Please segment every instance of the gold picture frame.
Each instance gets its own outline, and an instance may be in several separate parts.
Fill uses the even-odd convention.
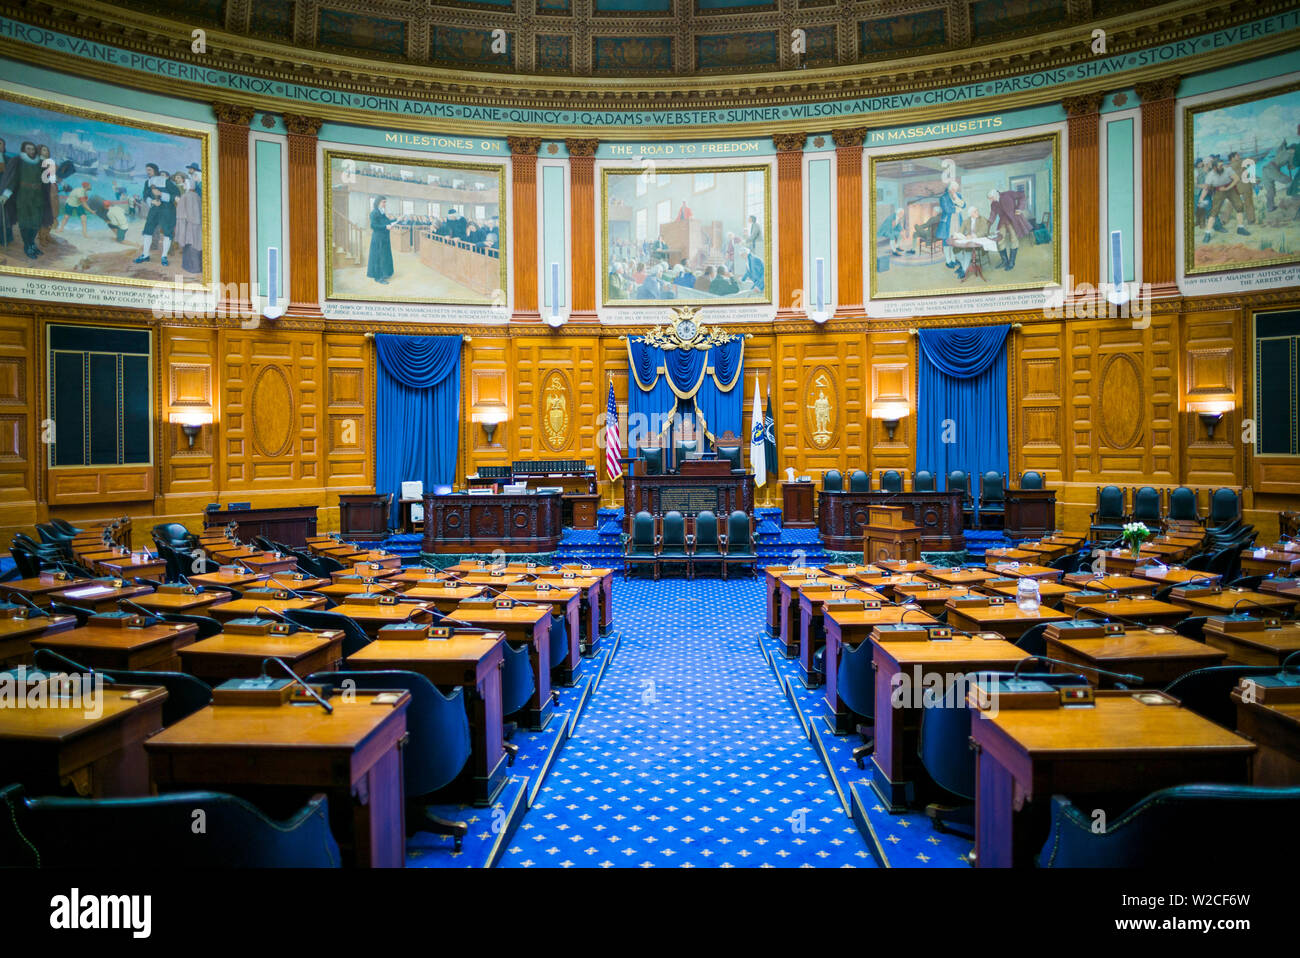
[[[131,131],[147,132],[196,142],[201,176],[215,179],[215,156],[210,132],[137,119],[67,104],[50,98],[36,98],[9,91],[0,91],[0,109],[7,103],[51,114],[60,114]],[[169,272],[154,277],[26,266],[21,262],[40,262],[25,259],[17,264],[8,261],[22,255],[21,239],[16,225],[5,223],[6,227],[13,232],[13,239],[0,258],[0,274],[138,288],[172,286],[183,272],[179,263],[160,268]],[[202,247],[202,268],[197,281],[187,281],[182,284],[185,289],[210,289],[213,281],[212,261],[215,253],[210,190],[200,188]],[[22,142],[30,137],[14,135],[8,127],[14,121],[6,114],[4,128],[0,128],[0,135],[6,140],[5,152],[9,162],[15,162]],[[93,173],[79,170],[68,176],[99,178],[98,169],[100,158],[96,150]],[[135,177],[133,173],[111,173],[108,178],[118,177],[123,180]],[[62,133],[85,134],[84,124],[79,130],[70,127]],[[68,236],[75,242],[79,233],[59,230],[60,234]],[[158,161],[157,157],[140,161],[140,169],[146,163]],[[61,205],[54,219],[56,224],[63,214]],[[65,225],[72,228],[73,220],[70,216]],[[181,251],[174,248],[173,256],[180,257]],[[123,140],[129,138],[127,134],[119,134]],[[95,219],[95,213],[85,218]]]
[[[1040,289],[1061,283],[1063,242],[1060,231],[1061,182],[1064,171],[1061,163],[1060,132],[1054,132],[1018,137],[984,143],[940,146],[920,150],[869,156],[868,226],[864,236],[864,261],[869,283],[869,297],[874,300],[881,300],[953,295],[967,295]],[[1046,228],[1050,234],[1050,273],[1045,271],[1025,280],[1007,283],[997,282],[986,276],[984,283],[895,290],[881,290],[876,252],[879,227],[880,185],[882,169],[886,164],[900,164],[938,157],[952,158],[1019,149],[1037,144],[1048,144],[1046,156],[1051,161],[1047,171],[1050,181],[1046,190],[1036,189],[1034,200],[1039,209],[1039,223],[1033,234],[1036,242],[1037,230],[1044,228],[1041,215],[1044,195],[1050,197],[1049,218]],[[1024,170],[1008,172],[1000,178],[1008,192],[1012,175],[1023,182]],[[958,180],[965,178],[966,173],[958,173]],[[934,242],[932,238],[929,245],[933,254]],[[954,160],[954,169],[961,168]]]
[[[370,301],[438,305],[505,306],[509,287],[507,199],[506,164],[419,158],[383,153],[365,153],[324,149],[321,167],[324,192],[325,254],[324,271],[326,300],[341,301]],[[338,251],[334,202],[335,161],[344,164],[352,162],[354,171],[361,163],[441,171],[462,171],[484,174],[495,180],[498,224],[498,239],[495,274],[496,286],[481,299],[450,296],[434,296],[388,295],[381,292],[349,292],[339,287],[334,260]]]
[[[1285,229],[1297,220],[1293,218],[1282,225],[1283,246],[1291,245],[1293,252],[1277,256],[1234,260],[1216,264],[1196,265],[1197,241],[1203,230],[1196,224],[1196,162],[1198,157],[1221,151],[1204,142],[1199,149],[1196,140],[1196,122],[1199,117],[1217,111],[1231,111],[1235,108],[1300,93],[1300,83],[1291,83],[1231,98],[1183,107],[1183,139],[1184,157],[1182,182],[1184,198],[1182,202],[1184,275],[1189,276],[1300,263],[1300,224],[1289,237]],[[1300,148],[1300,100],[1298,95],[1296,109],[1289,125],[1277,130],[1271,119],[1265,122],[1261,117],[1244,118],[1240,121],[1255,129],[1266,129],[1264,142],[1271,148],[1275,139],[1290,140],[1290,147]],[[1263,236],[1244,244],[1236,238],[1234,231],[1225,223],[1232,244],[1250,246],[1263,241]],[[1288,166],[1293,180],[1295,167],[1300,161],[1299,148]],[[1230,218],[1236,209],[1229,203],[1223,203],[1220,212]],[[1270,155],[1266,152],[1249,158],[1252,162]],[[1258,209],[1258,197],[1252,196],[1252,206]],[[1251,142],[1258,144],[1260,138],[1255,136]]]
[[[678,166],[665,163],[652,168],[606,166],[601,169],[600,248],[599,258],[601,305],[609,308],[688,305],[703,306],[769,304],[774,302],[772,286],[772,165],[767,163],[726,166]],[[617,178],[626,178],[632,183],[636,177],[690,177],[692,182],[697,175],[712,176],[708,189],[726,189],[720,179],[730,174],[744,175],[750,173],[761,173],[763,202],[762,296],[703,296],[693,295],[668,299],[610,298],[609,277],[614,261],[611,255],[609,228],[610,217],[611,181]],[[684,198],[677,196],[668,201],[680,204]],[[742,212],[741,229],[746,215]],[[743,210],[744,196],[742,191],[741,204]],[[692,293],[703,292],[691,289]]]

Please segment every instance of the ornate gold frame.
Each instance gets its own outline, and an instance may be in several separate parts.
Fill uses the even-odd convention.
[[[877,226],[876,197],[877,165],[884,162],[896,162],[934,156],[979,152],[1025,143],[1046,141],[1051,143],[1053,168],[1052,197],[1053,224],[1052,229],[1053,284],[1060,285],[1062,270],[1062,243],[1060,210],[1061,182],[1065,172],[1061,163],[1060,132],[1052,132],[985,143],[953,145],[903,153],[869,156],[868,230],[863,235],[864,262],[869,280],[869,295],[872,300],[915,299],[958,294],[971,295],[1042,288],[1046,283],[1016,283],[975,287],[965,286],[915,292],[879,293],[877,287],[877,275],[874,251]]]
[[[198,131],[91,110],[69,105],[50,99],[40,99],[5,90],[0,92],[0,104],[6,101],[102,122],[184,138],[199,140],[202,168],[211,183],[217,183],[215,158],[211,151],[211,134],[206,130]],[[150,280],[24,267],[0,267],[0,273],[56,280],[148,288],[169,285],[164,282]],[[212,281],[212,258],[216,251],[213,243],[212,216],[210,190],[204,190],[201,195],[204,253],[201,283],[185,283],[185,289],[210,289]]]
[[[1249,102],[1300,91],[1300,83],[1294,83],[1226,99],[1183,108],[1183,123],[1184,157],[1182,182],[1184,197],[1182,206],[1184,275],[1189,276],[1240,270],[1247,270],[1300,262],[1300,250],[1289,256],[1224,266],[1195,266],[1195,225],[1194,196],[1195,188],[1194,118],[1200,114]],[[1290,131],[1270,132],[1266,135],[1286,137]]]
[[[764,179],[764,297],[716,299],[614,300],[608,299],[608,277],[610,269],[608,227],[609,177],[614,176],[639,176],[648,175],[645,167],[621,167],[603,166],[601,172],[600,217],[599,285],[602,307],[615,308],[694,305],[707,306],[770,304],[774,302],[772,287],[773,275],[771,226],[773,201],[772,192],[772,163],[731,166],[676,166],[667,162],[654,166],[654,174],[679,175],[762,172]]]
[[[326,149],[322,151],[321,174],[324,198],[322,211],[325,229],[325,243],[323,269],[325,278],[325,299],[337,302],[386,302],[439,305],[492,306],[492,301],[461,300],[383,296],[335,296],[332,260],[333,242],[332,161],[351,159],[358,162],[380,162],[390,165],[404,165],[438,169],[470,170],[491,173],[497,178],[499,218],[499,239],[498,252],[500,289],[508,295],[509,290],[507,209],[509,197],[506,186],[506,167],[504,163],[481,163],[435,160],[382,153],[364,153]]]

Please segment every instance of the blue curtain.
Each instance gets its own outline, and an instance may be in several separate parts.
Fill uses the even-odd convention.
[[[459,435],[460,401],[461,336],[407,336],[381,334],[375,336],[377,358],[376,435],[376,493],[392,493],[394,504],[400,497],[401,482],[421,480],[428,492],[437,485],[454,483]],[[397,526],[399,509],[390,510],[389,527]]]
[[[946,488],[947,473],[954,468],[970,473],[972,493],[978,500],[979,476],[990,469],[1006,474],[1009,461],[1005,341],[1008,325],[959,329],[920,329],[920,359],[918,375],[917,436],[917,469],[928,469],[943,477],[939,488]],[[951,426],[945,429],[945,420],[952,420]]]
[[[628,346],[630,374],[629,411],[631,421],[629,427],[629,450],[633,456],[638,445],[665,425],[676,403],[672,429],[661,433],[665,444],[670,445],[683,419],[702,419],[708,434],[716,437],[729,430],[738,436],[742,436],[744,392],[736,387],[742,379],[744,340],[740,337],[705,350],[683,349],[666,350],[646,344],[642,338],[629,337]]]

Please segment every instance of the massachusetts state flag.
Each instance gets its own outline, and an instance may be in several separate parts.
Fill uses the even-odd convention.
[[[609,386],[606,420],[606,458],[607,474],[611,482],[615,481],[623,475],[620,459],[622,446],[619,425],[617,405],[612,381]]]
[[[761,487],[765,485],[767,476],[765,439],[766,433],[764,413],[760,403],[759,384],[756,376],[751,425],[751,447],[750,451],[751,465],[754,474],[756,487]]]

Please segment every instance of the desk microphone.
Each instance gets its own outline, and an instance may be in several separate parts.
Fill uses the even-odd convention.
[[[454,622],[466,626],[466,628],[457,631],[462,631],[483,634],[491,634],[502,631],[495,629],[489,629],[454,616],[438,612],[436,609],[428,609],[432,614],[436,616],[435,622]]]
[[[1149,628],[1149,624],[1123,616],[1105,611],[1091,606],[1084,605],[1077,607],[1070,621],[1078,621],[1079,613],[1085,611],[1092,612],[1102,616],[1103,621],[1113,620],[1125,625],[1132,626],[1140,630],[1145,630]]]
[[[1234,603],[1232,610],[1232,614],[1236,613],[1238,607],[1243,603],[1249,603],[1259,608],[1264,610],[1267,615],[1275,614],[1276,610],[1262,604],[1248,596],[1243,596]]]
[[[267,664],[273,661],[280,665],[286,673],[329,713],[334,711],[333,706],[309,685],[278,656],[270,656],[262,660],[262,678],[269,678],[267,671]]]
[[[1197,582],[1204,582],[1212,585],[1217,584],[1221,577],[1217,575],[1205,575],[1201,576],[1196,576],[1186,580],[1177,587],[1185,587]]]
[[[1027,657],[1018,663],[1012,673],[1013,678],[1018,677],[1023,667],[1030,662],[1038,662],[1062,665],[1072,670],[1077,669],[1085,670],[1101,676],[1105,676],[1127,684],[1143,684],[1147,681],[1143,676],[1130,673],[1120,673],[1080,664],[1056,659],[1041,655]]]
[[[1292,661],[1296,659],[1300,654],[1300,648],[1285,657],[1281,664],[1282,673],[1285,674],[1288,670],[1292,668]]]

